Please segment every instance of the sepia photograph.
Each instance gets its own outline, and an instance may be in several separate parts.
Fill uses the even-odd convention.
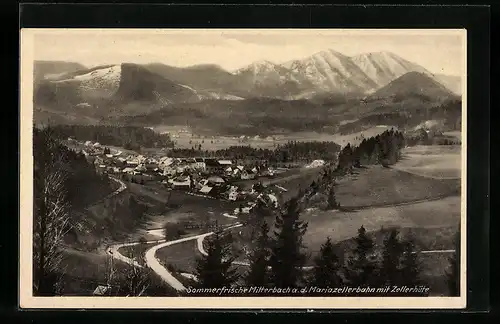
[[[45,29],[21,30],[20,273],[21,307],[61,308],[464,308],[466,298],[466,105],[466,29]]]

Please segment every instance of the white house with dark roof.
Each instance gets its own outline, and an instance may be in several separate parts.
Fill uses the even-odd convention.
[[[241,171],[240,178],[243,180],[250,180],[255,179],[257,174],[251,170],[249,169],[243,169],[245,170]]]

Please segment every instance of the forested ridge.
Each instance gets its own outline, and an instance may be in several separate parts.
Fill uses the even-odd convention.
[[[33,128],[33,146],[34,168],[33,186],[34,190],[33,239],[33,286],[35,295],[52,295],[59,294],[62,275],[60,265],[63,257],[62,246],[64,238],[74,225],[73,214],[87,205],[111,193],[114,189],[109,178],[103,175],[99,175],[92,164],[88,163],[84,155],[75,152],[63,146],[54,135],[52,128],[48,127],[44,129]]]
[[[173,143],[169,135],[165,134],[160,134],[148,128],[129,126],[92,125],[56,125],[52,127],[55,136],[62,139],[70,137],[83,141],[89,141],[98,142],[104,145],[109,145],[121,147],[128,149],[137,149],[141,147],[149,148],[158,147],[171,147]]]
[[[214,151],[204,150],[192,148],[193,149],[173,149],[169,152],[169,156],[174,157],[200,157],[223,158],[241,160],[265,160],[271,163],[280,162],[288,162],[309,161],[319,159],[331,161],[335,160],[340,149],[340,145],[333,142],[320,141],[304,142],[291,141],[283,145],[279,145],[274,149],[270,149],[256,148],[248,146],[232,146],[227,148]]]
[[[34,167],[35,173],[35,179],[37,179],[37,173],[44,168],[46,168],[48,163],[56,163],[55,161],[49,162],[52,159],[56,159],[59,170],[64,176],[64,185],[63,189],[67,192],[67,196],[73,208],[77,208],[82,207],[109,194],[116,185],[105,175],[97,173],[93,164],[88,161],[83,153],[78,153],[66,147],[57,140],[56,130],[50,128],[42,130],[34,128],[33,134]]]

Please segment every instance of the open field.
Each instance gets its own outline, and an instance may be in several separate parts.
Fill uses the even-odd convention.
[[[461,214],[460,197],[455,196],[438,200],[392,207],[364,209],[350,212],[340,211],[323,211],[316,209],[307,209],[301,214],[300,219],[308,223],[308,228],[304,236],[304,243],[308,252],[313,255],[319,252],[321,246],[329,236],[333,242],[345,247],[349,247],[359,228],[363,225],[367,231],[375,234],[383,228],[398,227],[403,236],[411,232],[416,241],[418,250],[450,249],[454,248],[452,240],[459,223]],[[380,233],[375,236],[378,244],[382,244],[383,237]],[[274,219],[268,217],[271,227]]]
[[[180,243],[159,249],[156,254],[158,261],[167,268],[172,267],[179,272],[194,273],[196,264],[196,256],[199,255],[197,251],[197,240],[191,240],[184,242]]]
[[[231,213],[235,208],[239,207],[240,202],[223,201],[201,197],[189,195],[181,191],[176,191],[174,190],[168,203],[177,207],[164,216],[166,221],[173,221],[184,218],[188,215],[193,216],[199,221],[210,220],[217,220],[221,225],[224,224],[232,223],[232,220],[221,215],[224,213]]]
[[[434,145],[432,146],[418,146],[406,148],[403,151],[403,158],[393,167],[408,172],[418,174],[424,176],[444,179],[451,178],[461,178],[461,145]]]
[[[372,207],[411,202],[448,196],[460,193],[460,180],[441,180],[423,177],[409,173],[390,168],[385,168],[379,165],[356,170],[356,174],[346,176],[339,180],[335,191],[337,200],[343,208],[357,208]]]
[[[461,211],[461,200],[459,196],[432,201],[392,207],[365,209],[353,212],[331,211],[321,211],[314,209],[306,210],[301,216],[302,220],[308,222],[308,229],[304,237],[304,241],[309,250],[314,253],[317,252],[328,236],[335,242],[346,240],[357,235],[357,230],[363,225],[368,232],[379,230],[382,227],[390,227],[394,226],[406,228],[414,228],[437,229],[453,227],[458,225],[460,221]],[[428,242],[429,246],[433,245]]]
[[[317,180],[320,177],[322,168],[312,168],[310,169],[303,169],[301,173],[288,176],[278,180],[277,181],[273,180],[263,183],[270,184],[275,184],[280,186],[286,189],[287,191],[282,193],[282,196],[285,201],[291,198],[296,196],[301,188],[305,189],[310,186],[312,182]]]
[[[158,132],[170,132],[172,133],[176,148],[188,148],[201,146],[202,150],[213,150],[224,149],[233,146],[249,146],[257,148],[272,149],[276,146],[285,144],[290,141],[332,141],[337,143],[342,146],[349,144],[356,145],[362,140],[362,137],[367,138],[375,136],[392,127],[381,125],[377,127],[372,127],[363,131],[345,135],[313,132],[301,132],[282,134],[277,134],[270,137],[260,137],[257,133],[254,137],[250,137],[242,141],[236,136],[232,137],[226,136],[208,136],[204,137],[194,136],[190,133],[183,133],[174,134],[181,129],[175,126],[170,127],[166,126],[159,126],[152,128]]]
[[[374,241],[376,249],[382,249],[384,240],[387,236],[392,228],[399,230],[399,239],[402,240],[412,237],[414,241],[416,251],[447,250],[455,250],[454,237],[459,227],[457,225],[452,226],[434,227],[401,227],[396,225],[392,226],[386,226],[377,230],[369,232],[368,234]],[[354,238],[352,238],[336,243],[335,246],[340,250],[352,250],[355,246]]]
[[[319,176],[322,168],[294,168],[286,171],[278,175],[273,178],[260,178],[252,180],[236,181],[235,184],[242,187],[243,189],[248,190],[252,187],[252,185],[258,182],[262,182],[262,184],[267,186],[278,185],[284,188],[288,191],[283,193],[283,197],[287,199],[296,194],[301,187],[304,188],[310,185],[312,181],[316,180]]]
[[[450,131],[448,132],[444,132],[443,135],[456,137],[458,139],[462,140],[462,132],[460,131]]]

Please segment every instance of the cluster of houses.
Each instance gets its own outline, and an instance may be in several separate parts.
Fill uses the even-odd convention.
[[[143,183],[150,181],[156,181],[171,189],[185,190],[192,193],[235,201],[245,198],[246,194],[234,183],[243,180],[252,180],[261,177],[273,177],[278,171],[263,165],[239,165],[236,161],[210,158],[187,158],[155,157],[131,154],[126,154],[121,151],[114,152],[98,143],[87,141],[81,152],[86,155],[88,161],[94,163],[98,172],[105,173],[129,182]]]
[[[437,126],[433,125],[429,127],[422,126],[418,126],[414,129],[405,132],[405,137],[408,144],[437,145],[461,145],[461,140],[454,136],[445,135]]]

